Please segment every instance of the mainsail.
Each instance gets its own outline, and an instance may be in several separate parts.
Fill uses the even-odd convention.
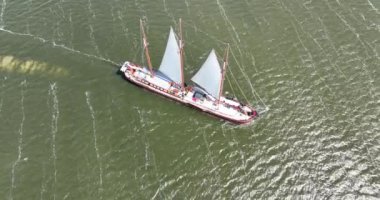
[[[181,68],[180,49],[174,32],[172,28],[170,28],[170,31],[168,40],[166,48],[161,64],[159,68],[159,71],[165,75],[173,81],[179,84],[183,83],[182,82],[182,78],[181,75],[182,71]]]
[[[210,53],[207,59],[197,73],[193,76],[191,80],[195,83],[201,87],[214,97],[219,98],[222,77],[221,68],[214,50],[214,48]]]

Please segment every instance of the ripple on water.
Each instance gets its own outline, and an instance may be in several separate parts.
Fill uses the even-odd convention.
[[[116,64],[106,54],[120,60],[140,57],[138,15],[146,19],[152,51],[152,61],[159,61],[168,25],[176,25],[173,20],[187,11],[185,32],[187,53],[186,66],[189,77],[201,62],[205,49],[224,46],[224,41],[232,42],[231,67],[227,77],[233,84],[227,89],[237,91],[238,83],[250,102],[257,104],[256,90],[272,109],[252,125],[242,127],[225,124],[202,114],[151,95],[121,82],[114,75],[94,66],[85,73],[76,73],[75,77],[63,76],[59,83],[59,111],[55,87],[51,87],[49,121],[51,136],[51,154],[55,154],[55,145],[60,146],[56,169],[42,169],[44,183],[35,187],[28,185],[27,190],[40,192],[42,196],[49,194],[53,177],[48,170],[54,170],[58,178],[55,186],[58,198],[153,199],[340,199],[379,198],[380,160],[379,91],[377,86],[378,48],[378,26],[376,22],[379,12],[374,1],[312,1],[302,2],[258,1],[252,2],[219,0],[202,3],[185,0],[174,3],[167,0],[146,2],[122,3],[118,1],[67,1],[40,3],[33,1],[20,4],[3,0],[0,16],[0,33],[10,40],[1,41],[1,50],[14,57],[3,59],[2,69],[14,77],[0,83],[0,114],[11,118],[3,121],[16,126],[1,129],[23,136],[19,113],[20,105],[12,106],[11,101],[19,102],[19,77],[31,74],[19,72],[7,62],[20,53],[32,58],[36,53],[36,45],[40,46],[41,62],[21,64],[28,65],[23,71],[46,72],[50,69],[32,66],[44,63],[52,48],[69,59],[62,62],[63,66],[83,66],[82,59],[103,65]],[[6,174],[15,180],[14,186],[18,186],[21,174],[17,175],[17,169],[25,159],[15,151],[6,168]],[[78,86],[87,80],[88,72],[95,77],[77,94]],[[21,148],[17,137],[10,149]],[[58,111],[60,140],[54,140],[57,131]],[[68,181],[77,182],[78,188],[66,186]],[[116,104],[108,107],[110,101],[103,101],[106,95]],[[26,41],[20,52],[19,40]],[[1,188],[9,188],[9,180]],[[27,101],[34,97],[24,94]],[[39,104],[29,105],[40,109]],[[17,19],[29,15],[27,19]],[[70,57],[78,57],[74,62]],[[27,162],[35,160],[31,156]],[[26,10],[21,16],[15,16]]]

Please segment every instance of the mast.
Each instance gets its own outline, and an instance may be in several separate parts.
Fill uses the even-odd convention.
[[[219,93],[218,102],[220,102],[220,98],[223,91],[223,86],[225,75],[226,68],[228,64],[229,46],[230,47],[228,42],[225,52],[223,62],[222,73],[221,71],[222,75],[222,76],[220,84],[220,89]]]
[[[140,18],[140,26],[143,37],[143,44],[144,48],[147,61],[149,69],[150,69],[151,77],[155,76],[154,75],[153,68],[151,62],[148,48],[148,44],[144,29],[142,20]]]
[[[180,35],[179,45],[180,47],[180,56],[181,72],[181,83],[182,91],[183,91],[185,87],[184,84],[184,65],[183,52],[183,48],[184,44],[182,34],[182,20],[180,17],[179,21]]]

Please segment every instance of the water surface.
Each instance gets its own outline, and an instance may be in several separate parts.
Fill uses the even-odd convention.
[[[0,8],[0,199],[275,199],[380,199],[380,72],[380,2],[375,0],[330,0],[312,1],[246,0],[242,1],[220,0],[203,1],[199,0],[126,1],[114,0],[105,1],[95,0],[82,1],[72,0],[1,0]],[[181,16],[184,22],[185,52],[185,74],[188,81],[213,47],[221,56],[227,42],[232,45],[231,60],[224,89],[254,105],[269,106],[271,111],[249,126],[234,126],[147,92],[128,83],[116,74],[117,64],[127,60],[143,63],[139,27],[139,17],[145,20],[153,65],[158,66],[161,61],[170,25],[178,31],[178,20]]]

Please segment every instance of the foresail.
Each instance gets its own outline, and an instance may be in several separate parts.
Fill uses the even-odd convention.
[[[219,97],[221,82],[222,77],[221,68],[214,50],[212,50],[209,55],[207,59],[197,73],[190,79],[204,89],[214,97],[217,98]]]
[[[180,51],[179,46],[174,32],[172,28],[170,28],[170,31],[168,40],[164,55],[161,64],[159,68],[160,73],[161,72],[173,81],[179,84],[181,84],[182,80],[181,76],[182,70],[181,71]]]

